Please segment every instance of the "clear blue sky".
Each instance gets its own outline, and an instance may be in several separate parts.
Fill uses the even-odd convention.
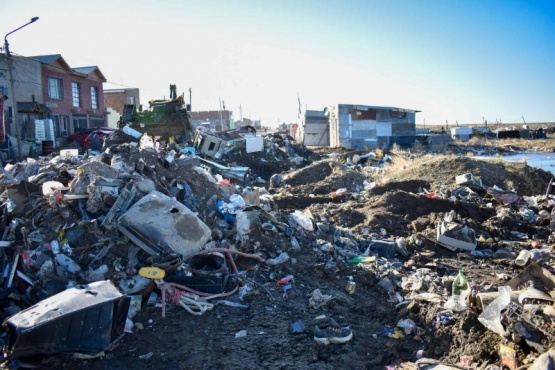
[[[193,110],[218,110],[220,98],[239,120],[241,105],[243,117],[262,120],[265,125],[297,121],[299,93],[302,108],[319,110],[338,103],[391,106],[421,110],[417,115],[417,124],[478,123],[484,118],[490,122],[523,122],[555,122],[555,0],[420,0],[312,1],[306,0],[254,1],[178,0],[94,1],[28,0],[3,2],[0,35],[4,35],[38,15],[40,20],[9,36],[10,51],[22,55],[61,54],[72,67],[97,65],[109,81],[105,88],[124,87],[140,87],[142,102],[169,96],[169,84],[176,84],[178,93],[192,91]]]

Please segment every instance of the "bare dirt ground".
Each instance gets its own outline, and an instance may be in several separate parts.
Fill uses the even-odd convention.
[[[478,313],[474,307],[456,315],[449,323],[438,323],[438,313],[445,310],[441,304],[415,300],[400,305],[379,283],[387,277],[394,281],[426,267],[426,291],[449,297],[454,276],[462,268],[474,286],[494,291],[506,282],[506,276],[514,276],[523,270],[512,263],[519,248],[529,248],[533,240],[552,246],[548,225],[530,224],[515,216],[516,205],[502,206],[482,189],[472,188],[469,195],[452,200],[456,176],[469,173],[482,180],[484,186],[498,186],[524,196],[544,195],[552,174],[520,163],[476,160],[470,157],[453,155],[415,156],[409,153],[393,155],[393,162],[383,171],[371,173],[346,163],[356,152],[343,151],[332,158],[327,157],[331,150],[316,152],[304,168],[293,169],[284,162],[273,167],[265,161],[260,162],[257,172],[267,178],[273,173],[283,173],[283,184],[270,188],[272,215],[286,225],[291,212],[302,210],[311,215],[317,228],[311,232],[297,227],[294,235],[302,248],[295,249],[286,233],[262,229],[259,225],[268,220],[262,215],[253,223],[246,242],[237,240],[233,231],[222,227],[221,218],[214,210],[213,200],[235,191],[212,183],[188,167],[170,172],[153,158],[141,158],[160,175],[186,179],[200,204],[197,210],[218,241],[227,239],[238,250],[257,253],[267,260],[285,252],[291,257],[289,261],[273,266],[258,262],[253,269],[240,270],[239,285],[250,287],[240,299],[238,293],[226,299],[249,307],[217,306],[200,316],[192,316],[179,306],[168,305],[164,318],[160,308],[144,306],[134,319],[135,327],[116,346],[95,359],[77,359],[68,354],[25,360],[24,364],[53,369],[240,369],[363,369],[406,368],[420,356],[436,359],[451,364],[458,364],[462,356],[470,356],[478,368],[500,363],[499,344],[512,342],[488,330],[478,320]],[[504,257],[482,259],[467,253],[450,251],[424,238],[421,243],[407,243],[408,254],[363,265],[349,264],[350,258],[365,251],[365,242],[373,238],[390,239],[413,237],[433,232],[438,221],[448,212],[455,212],[460,220],[471,227],[488,242],[478,244],[478,250],[503,251],[508,247],[501,242],[515,231],[529,236]],[[348,343],[323,345],[314,342],[314,329],[319,315],[325,315],[350,326],[354,336]],[[412,319],[419,329],[403,338],[394,338],[389,335],[401,319]],[[536,353],[528,346],[518,342],[515,347],[520,362]],[[330,298],[320,305],[314,305],[310,299],[316,289]],[[293,277],[291,288],[286,291],[276,281],[289,275]],[[345,288],[351,276],[356,283],[356,290],[350,295]],[[136,152],[126,148],[129,163],[136,162]],[[303,322],[305,329],[293,333],[291,324]],[[536,213],[550,208],[542,202],[532,208]],[[153,282],[144,294],[145,300],[156,287]],[[513,210],[503,217],[498,214],[503,208]],[[340,196],[332,193],[342,188],[347,191]],[[376,183],[373,187],[364,188],[365,181]],[[399,293],[407,297],[410,293],[397,287]],[[437,197],[423,196],[424,189]],[[229,291],[238,279],[231,279]],[[256,158],[243,159],[256,163]],[[247,335],[237,336],[243,329]]]

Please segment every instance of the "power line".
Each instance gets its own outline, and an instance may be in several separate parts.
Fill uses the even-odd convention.
[[[123,87],[124,88],[138,88],[138,87],[110,81],[103,82],[105,83]],[[21,55],[12,51],[10,53],[19,57],[38,62],[41,64],[43,63],[39,59]],[[164,95],[163,90],[155,90],[144,88],[139,89],[144,92],[157,94]],[[68,72],[66,69],[53,65],[47,66],[52,69],[67,73]],[[30,81],[25,83],[31,83],[39,85],[42,85],[42,83],[30,82]],[[71,70],[74,71],[74,68],[70,67]],[[93,65],[96,67],[100,69],[97,65]],[[54,55],[62,55],[60,54],[51,54]]]
[[[19,57],[38,62],[42,64],[42,62],[38,59],[26,56],[21,55],[17,53],[11,52],[13,54]],[[111,84],[128,88],[135,88],[135,87],[118,83],[110,81],[103,82]],[[67,74],[67,70],[63,68],[53,65],[49,65],[49,67],[53,69],[58,70],[61,72],[66,72]],[[71,70],[74,71],[74,68],[70,67]],[[99,67],[95,65],[95,67],[99,68],[100,69]]]

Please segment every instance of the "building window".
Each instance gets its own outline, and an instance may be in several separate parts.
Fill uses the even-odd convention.
[[[129,98],[129,102],[131,105],[135,105],[135,97],[131,96]]]
[[[104,122],[104,118],[101,116],[96,116],[90,115],[89,118],[89,127],[93,128],[96,127],[103,127],[105,126]]]
[[[60,128],[62,137],[68,137],[69,135],[69,126],[70,121],[69,116],[61,116]]]
[[[60,119],[59,115],[52,115],[51,118],[53,122],[53,125],[55,133],[54,136],[57,138],[61,137],[60,123]]]
[[[98,109],[98,88],[93,86],[91,86],[91,99],[92,109]]]
[[[85,129],[88,127],[87,124],[87,116],[81,115],[74,115],[72,116],[73,124],[73,131],[75,132],[79,132],[79,130]]]
[[[60,78],[52,77],[48,77],[48,91],[49,97],[50,99],[59,100],[63,100],[63,80]]]
[[[81,105],[80,93],[79,88],[79,84],[75,82],[72,82],[72,91],[73,107],[80,107]]]

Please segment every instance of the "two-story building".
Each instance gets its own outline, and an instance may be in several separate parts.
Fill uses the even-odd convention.
[[[42,94],[45,104],[50,110],[50,117],[53,121],[56,145],[63,145],[69,135],[82,129],[106,126],[107,112],[104,103],[102,83],[107,81],[98,67],[94,66],[71,68],[60,54],[36,56],[30,58],[39,61],[42,67],[41,83],[42,87]]]
[[[21,154],[27,156],[32,143],[48,142],[49,146],[59,147],[64,145],[69,135],[84,128],[105,127],[107,113],[104,104],[102,83],[107,80],[97,66],[71,68],[60,54],[29,57],[11,56],[12,68],[10,72],[7,57],[4,53],[0,58],[0,90],[1,98],[0,143],[16,145],[18,130],[20,134]],[[4,140],[4,131],[8,136],[9,140]],[[17,120],[19,130],[15,125]],[[10,91],[12,84],[14,91]]]

